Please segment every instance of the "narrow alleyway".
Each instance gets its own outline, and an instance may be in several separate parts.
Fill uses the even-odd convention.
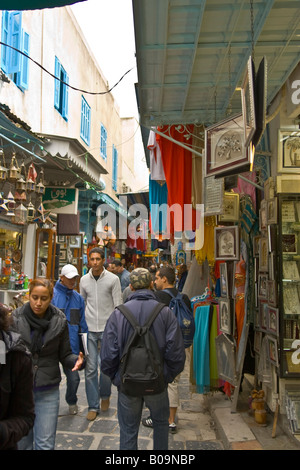
[[[169,434],[169,450],[179,451],[216,450],[300,450],[300,443],[294,438],[283,432],[279,425],[277,426],[276,437],[272,439],[273,415],[268,412],[267,425],[262,427],[256,424],[253,416],[249,413],[248,398],[252,387],[248,381],[244,381],[243,389],[238,402],[237,413],[231,413],[231,402],[220,392],[212,393],[205,396],[191,392],[189,381],[189,362],[187,361],[185,369],[180,378],[180,393],[181,403],[178,412],[178,419],[177,434]],[[95,421],[91,422],[86,421],[87,406],[84,383],[84,373],[81,371],[81,381],[79,389],[79,413],[73,417],[68,414],[68,407],[64,398],[66,381],[64,374],[61,386],[61,399],[56,442],[56,450],[101,450],[114,451],[119,449],[119,429],[117,415],[117,391],[113,386],[110,409],[106,412],[100,412]],[[141,423],[138,442],[139,450],[152,450],[152,429],[144,427]],[[143,417],[148,415],[146,408],[143,412]]]

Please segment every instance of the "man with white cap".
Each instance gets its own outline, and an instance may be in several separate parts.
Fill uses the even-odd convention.
[[[73,354],[78,355],[80,350],[80,333],[87,333],[88,329],[85,318],[85,303],[81,295],[75,290],[79,277],[76,267],[70,264],[66,264],[61,270],[60,279],[55,284],[52,304],[57,307],[65,313],[68,323],[70,342]],[[80,377],[78,371],[73,371],[64,368],[64,372],[66,376],[67,380],[66,396],[65,397],[68,404],[70,414],[76,414],[78,410],[77,403],[77,392],[80,381]]]

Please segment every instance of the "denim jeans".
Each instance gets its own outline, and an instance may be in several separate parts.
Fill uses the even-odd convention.
[[[169,416],[169,403],[167,389],[163,392],[155,395],[149,395],[142,397],[131,397],[120,392],[118,392],[118,417],[120,429],[120,450],[137,450],[138,435],[142,412],[143,402],[149,408],[151,417],[153,422],[153,450],[168,450]]]
[[[88,350],[89,354],[86,358],[85,377],[85,386],[89,412],[90,411],[99,411],[99,399],[106,399],[110,397],[111,393],[111,379],[100,371],[100,381],[98,374],[98,368],[100,368],[101,370],[99,345],[101,348],[101,341],[103,336],[103,332],[88,332]]]
[[[18,450],[54,450],[58,415],[60,398],[59,387],[55,387],[45,391],[34,391],[35,416],[34,427],[30,430],[28,435],[22,438],[18,445]]]
[[[66,388],[65,400],[69,406],[78,404],[77,403],[77,392],[80,382],[80,377],[78,371],[73,371],[64,367],[63,368],[64,372],[66,376],[67,381]]]

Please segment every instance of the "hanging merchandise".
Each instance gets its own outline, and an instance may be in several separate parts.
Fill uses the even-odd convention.
[[[2,156],[3,166],[0,165],[0,181],[5,181],[7,179],[7,175],[8,171],[5,164],[5,160],[4,153],[2,149],[0,149],[0,160]]]
[[[19,172],[20,170],[17,163],[15,151],[12,156],[12,160],[11,161],[9,170],[8,175],[8,180],[11,182],[15,182],[19,176]]]
[[[14,217],[15,215],[15,211],[14,213],[15,207],[15,203],[16,205],[13,194],[10,192],[9,191],[7,198],[6,197],[7,201],[8,212],[6,214],[7,216]]]

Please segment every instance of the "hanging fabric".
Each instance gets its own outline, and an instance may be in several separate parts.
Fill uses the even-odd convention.
[[[193,349],[193,373],[196,384],[196,391],[201,394],[210,392],[210,379],[209,356],[209,327],[210,309],[210,305],[205,305],[207,306],[197,307],[195,315],[195,325],[196,329],[194,338]]]

